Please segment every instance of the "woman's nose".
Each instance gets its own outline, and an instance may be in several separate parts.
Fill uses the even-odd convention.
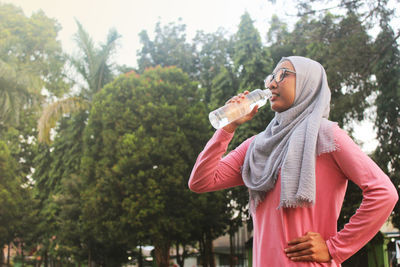
[[[269,85],[269,87],[268,85],[269,89],[273,89],[277,88],[277,84],[274,78]]]

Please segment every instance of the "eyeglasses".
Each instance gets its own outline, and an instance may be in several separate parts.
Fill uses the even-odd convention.
[[[291,73],[296,74],[296,72],[288,69],[282,68],[283,69],[279,69],[276,73],[271,73],[273,74],[268,75],[264,81],[265,87],[267,88],[271,88],[269,87],[273,80],[278,84],[287,76],[287,73]]]

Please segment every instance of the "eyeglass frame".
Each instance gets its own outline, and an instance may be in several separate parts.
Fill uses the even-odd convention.
[[[270,80],[269,85],[271,84],[273,80],[278,84],[283,81],[286,76],[285,77],[286,72],[287,72],[291,73],[296,74],[296,72],[288,69],[286,68],[281,68],[279,69],[274,73],[269,74],[264,80],[264,85],[266,88],[270,88],[266,86],[267,81],[270,76],[272,76]],[[283,70],[284,72],[282,76],[283,78],[279,81],[277,81],[275,76],[279,71]]]

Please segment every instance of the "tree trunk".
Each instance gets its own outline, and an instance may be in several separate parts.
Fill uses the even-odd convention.
[[[375,266],[378,266],[376,267],[380,266],[378,263],[377,254],[375,249],[375,245],[373,244],[372,243],[371,247],[374,260]]]
[[[202,261],[202,266],[205,267],[215,267],[214,255],[213,254],[212,239],[208,236],[210,236],[208,233],[204,233],[200,241],[200,249]]]
[[[10,266],[10,262],[11,246],[11,242],[8,243],[7,254],[7,266]],[[2,250],[1,254],[2,258],[1,263],[3,264],[4,259],[3,250]]]
[[[5,247],[1,247],[0,250],[1,248],[0,255],[0,266],[2,266],[4,262],[4,250],[3,252],[4,248]]]
[[[21,245],[21,258],[22,266],[26,265],[25,264],[24,259],[25,261],[24,256],[24,248],[22,243]]]
[[[230,267],[234,267],[234,247],[233,236],[230,232],[229,236],[230,246]]]
[[[155,244],[155,254],[156,262],[158,267],[169,267],[169,261],[170,257],[169,253],[170,247],[170,242],[168,241],[162,241]]]
[[[44,254],[44,267],[48,267],[48,258],[47,249]]]
[[[185,246],[183,243],[182,246],[183,248],[182,255],[179,254],[179,242],[176,242],[176,258],[177,262],[180,267],[184,267],[184,262],[187,255],[187,252],[185,248]]]
[[[91,256],[91,251],[89,248],[88,261],[88,267],[92,267]]]
[[[143,267],[143,262],[142,247],[140,243],[139,250],[139,254],[138,263],[139,267]]]
[[[207,262],[205,250],[205,246],[204,235],[202,235],[201,239],[199,241],[200,250],[200,254],[202,261],[202,265],[203,267],[207,267]]]
[[[215,262],[213,249],[213,245],[212,241],[213,241],[210,235],[208,235],[206,241],[206,248],[208,256],[209,262],[209,266],[212,267],[216,267]]]
[[[203,267],[215,267],[215,262],[213,248],[213,244],[212,242],[213,240],[211,236],[211,233],[205,233],[202,241],[204,242],[203,245],[204,246],[203,251]]]

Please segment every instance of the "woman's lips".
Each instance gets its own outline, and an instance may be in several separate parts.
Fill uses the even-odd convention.
[[[271,96],[270,101],[275,101],[277,99],[279,95],[275,94],[271,94],[273,95]]]

